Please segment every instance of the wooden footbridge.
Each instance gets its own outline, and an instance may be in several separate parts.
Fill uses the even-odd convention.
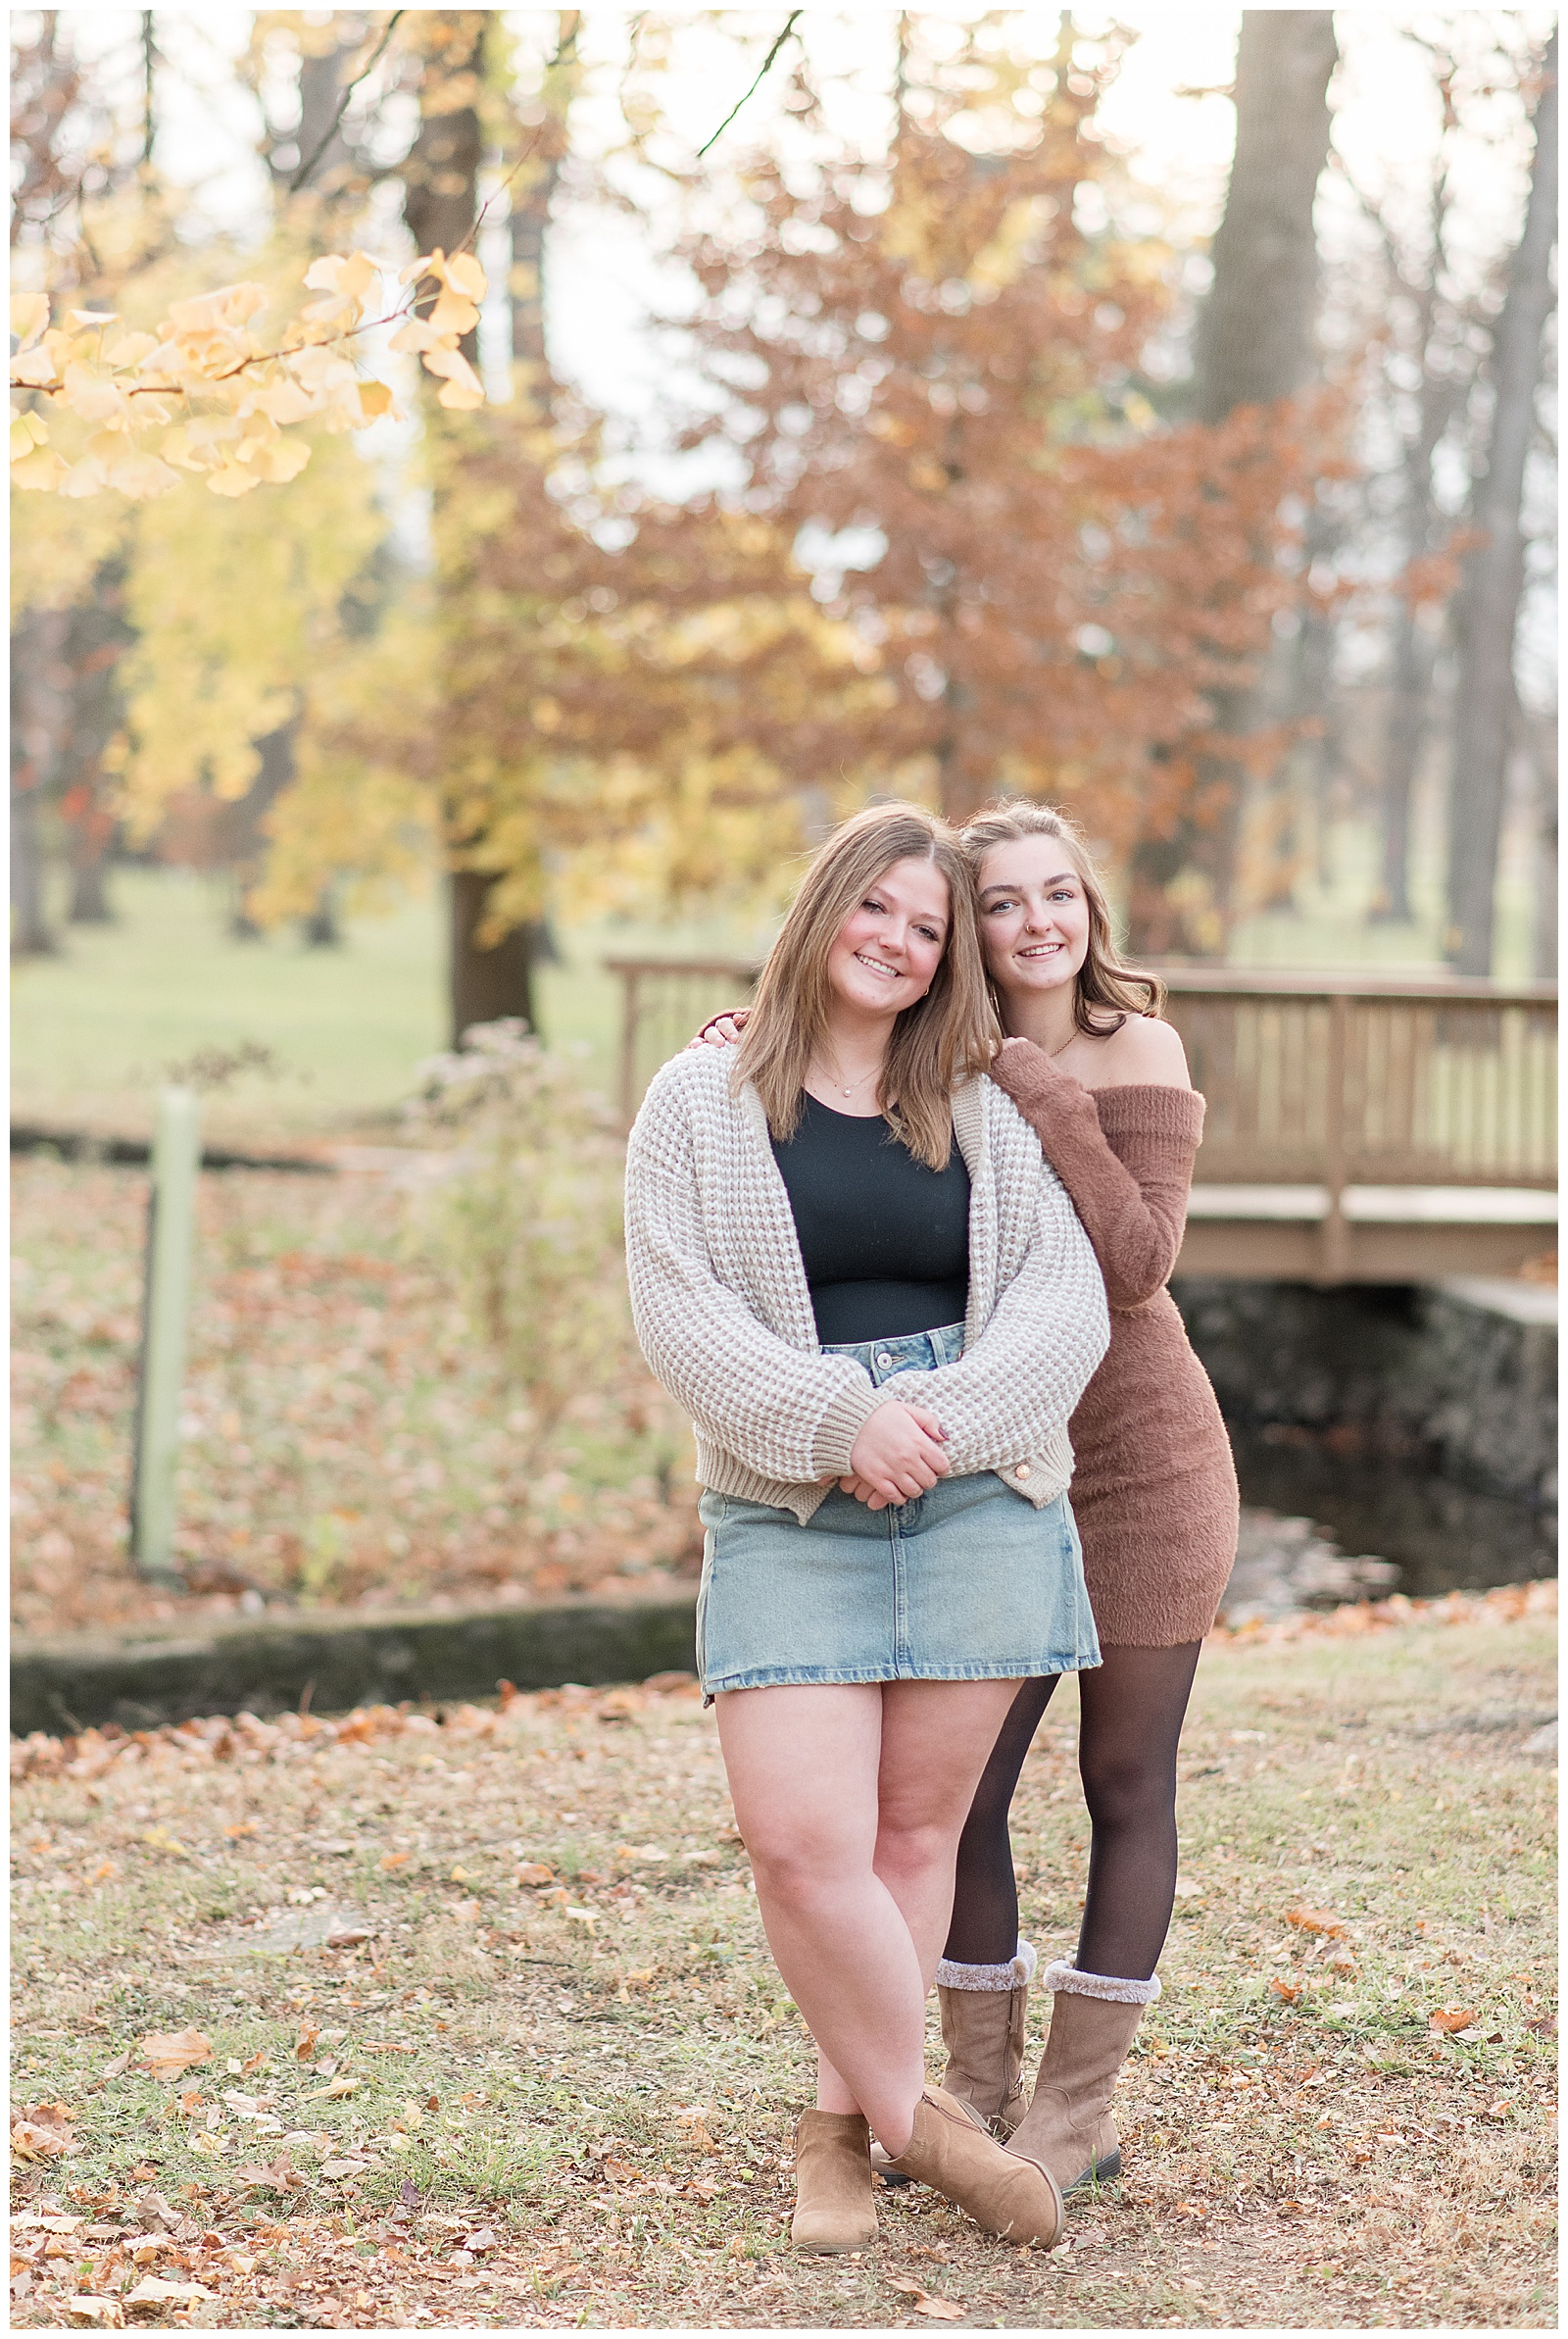
[[[1369,974],[1326,974],[1190,968],[1163,970],[1174,1021],[1208,1112],[1179,1273],[1331,1283],[1405,1283],[1457,1274],[1505,1275],[1556,1249],[1556,986]],[[719,1007],[743,1003],[758,973],[754,964],[726,959],[673,961],[609,959],[623,987],[618,1104],[628,1124],[650,1076]]]

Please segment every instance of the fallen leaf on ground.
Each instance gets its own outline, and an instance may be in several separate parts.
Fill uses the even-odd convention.
[[[124,2304],[128,2306],[185,2304],[213,2298],[217,2294],[199,2282],[177,2282],[155,2276],[146,2276],[125,2296]]]
[[[385,1854],[378,1865],[382,1872],[393,1872],[407,1865],[412,1856],[407,1852]]]
[[[1285,1921],[1301,1930],[1333,1938],[1344,1938],[1347,1934],[1347,1926],[1331,1913],[1320,1909],[1298,1907],[1285,1912]]]
[[[319,2034],[318,2026],[306,2024],[301,2027],[294,2052],[297,2059],[301,2061],[308,2061],[313,2057]]]
[[[169,2034],[149,2034],[136,2041],[135,2053],[155,2077],[172,2080],[178,2077],[185,2069],[212,2060],[213,2050],[207,2036],[188,2026],[180,2032]]]
[[[1476,2009],[1439,2009],[1433,2011],[1429,2017],[1431,2027],[1446,2034],[1457,2034],[1469,2028],[1476,2021]]]
[[[885,2277],[890,2287],[909,2296],[915,2312],[935,2319],[950,2320],[961,2319],[967,2311],[961,2306],[929,2292],[917,2281],[911,2278],[890,2275]]]
[[[1299,2000],[1301,1993],[1299,1985],[1288,1983],[1278,1977],[1272,1977],[1270,1983],[1270,1990],[1286,2003],[1295,2003]]]
[[[24,2162],[32,2162],[66,2155],[79,2149],[71,2121],[74,2115],[64,2103],[50,2103],[13,2113],[11,2123],[11,2149],[14,2157]]]
[[[371,1928],[358,1925],[340,1925],[332,1928],[327,1934],[325,1945],[329,1950],[361,1945],[373,1937]]]
[[[517,1885],[532,1888],[544,1887],[555,1883],[555,1871],[545,1864],[529,1863],[521,1866],[515,1870],[514,1879]]]
[[[111,2298],[80,2294],[67,2298],[65,2302],[66,2311],[73,2318],[119,2328],[123,2319],[120,2302]]]
[[[498,2247],[498,2237],[492,2229],[485,2227],[466,2236],[461,2246],[467,2252],[477,2255],[493,2250]]]

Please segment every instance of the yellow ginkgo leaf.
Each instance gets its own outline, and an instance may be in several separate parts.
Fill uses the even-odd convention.
[[[49,303],[47,295],[40,292],[13,295],[10,304],[10,331],[20,342],[22,351],[27,350],[46,329],[49,320]]]
[[[105,348],[103,362],[116,371],[137,367],[160,346],[155,336],[144,332],[132,332],[121,336]]]
[[[214,332],[241,324],[266,305],[267,295],[264,287],[253,282],[241,282],[211,293],[172,304],[169,311],[169,321],[176,334]]]
[[[22,457],[13,459],[8,473],[13,488],[35,492],[51,492],[60,490],[69,475],[70,467],[51,448],[40,447]]]
[[[317,260],[306,273],[304,282],[308,288],[328,291],[344,300],[358,302],[374,283],[379,274],[379,265],[362,250],[347,257],[332,255]]]
[[[440,346],[442,336],[423,320],[411,318],[401,325],[391,337],[390,346],[394,351],[421,351]]]
[[[11,362],[11,381],[14,386],[43,387],[52,384],[56,377],[56,367],[53,353],[45,346],[35,346],[18,354]]]
[[[487,276],[478,260],[471,253],[458,253],[445,265],[445,280],[455,291],[466,294],[474,301],[482,300],[488,288]]]
[[[443,345],[424,353],[422,363],[429,372],[483,397],[482,385],[466,358],[456,348]]]
[[[241,450],[241,460],[248,464],[256,478],[270,483],[282,483],[296,476],[310,463],[311,446],[303,439],[278,437]]]
[[[262,482],[258,473],[251,466],[231,461],[209,473],[206,483],[213,492],[226,497],[237,498],[248,494]]]
[[[444,289],[425,322],[433,331],[444,336],[461,334],[471,330],[478,321],[478,308],[463,296]]]
[[[32,413],[24,413],[13,416],[10,430],[10,447],[13,460],[19,460],[30,453],[34,447],[43,445],[47,439],[47,424],[42,417]]]
[[[106,484],[132,500],[143,500],[169,492],[178,484],[177,473],[151,452],[126,446],[123,452],[105,463]]]
[[[95,368],[79,362],[68,365],[65,373],[63,397],[66,406],[84,421],[105,425],[123,422],[129,417],[124,392]]]
[[[283,377],[275,381],[248,387],[244,403],[270,418],[275,424],[284,425],[305,420],[313,411],[311,399],[296,381]]]
[[[359,385],[359,393],[362,409],[368,422],[382,415],[395,414],[396,409],[390,386],[379,381],[362,381]]]

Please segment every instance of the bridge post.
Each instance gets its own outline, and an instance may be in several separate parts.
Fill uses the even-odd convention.
[[[624,963],[619,969],[623,985],[623,995],[618,1096],[620,1117],[623,1126],[629,1129],[636,1113],[636,1063],[640,1007],[640,969]]]
[[[1320,1281],[1326,1285],[1345,1281],[1348,1270],[1350,1240],[1345,1206],[1347,1175],[1346,1129],[1347,1125],[1348,1031],[1350,999],[1337,991],[1329,1000],[1329,1032],[1325,1104],[1324,1179],[1328,1195],[1328,1208],[1322,1226]]]

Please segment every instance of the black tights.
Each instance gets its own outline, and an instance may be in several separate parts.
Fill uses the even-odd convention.
[[[1079,1763],[1092,1832],[1086,1902],[1075,1961],[1083,1971],[1139,1979],[1151,1977],[1169,1928],[1177,1872],[1176,1754],[1201,1643],[1166,1648],[1107,1647],[1101,1667],[1078,1673],[1081,1714]],[[1013,1701],[975,1795],[958,1848],[954,1914],[944,1954],[957,1963],[1003,1965],[1013,1957],[1018,1931],[1018,1908],[1007,1816],[1025,1757],[1059,1675],[1025,1680]]]

